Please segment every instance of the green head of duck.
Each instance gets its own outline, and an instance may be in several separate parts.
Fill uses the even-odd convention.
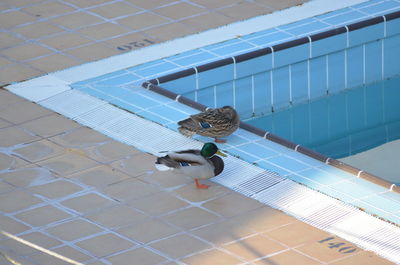
[[[200,153],[203,157],[208,158],[216,154],[218,154],[225,157],[226,155],[219,151],[218,147],[214,143],[210,142],[209,143],[205,143],[202,148]]]

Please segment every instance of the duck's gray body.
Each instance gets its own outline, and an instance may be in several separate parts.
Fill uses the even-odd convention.
[[[224,162],[219,156],[215,155],[209,158],[205,158],[200,154],[200,150],[184,150],[186,151],[169,152],[166,156],[157,158],[156,163],[156,168],[160,170],[172,170],[173,172],[180,173],[193,178],[198,179],[207,179],[216,176],[222,172],[224,168]]]

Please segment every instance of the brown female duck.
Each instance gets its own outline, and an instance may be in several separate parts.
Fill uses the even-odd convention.
[[[209,109],[205,111],[198,114],[192,115],[188,118],[184,120],[178,122],[179,127],[178,129],[180,133],[186,136],[190,137],[195,134],[215,138],[215,142],[223,143],[227,141],[219,138],[225,137],[231,134],[238,129],[240,123],[240,119],[235,109],[229,106],[225,106],[221,108]]]

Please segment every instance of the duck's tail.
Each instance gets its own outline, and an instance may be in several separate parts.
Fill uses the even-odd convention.
[[[195,134],[198,129],[198,125],[190,118],[186,119],[178,122],[178,125],[180,125],[180,127],[178,129],[180,133],[186,136],[190,137]]]
[[[171,159],[168,155],[163,157],[158,157],[155,163],[155,166],[157,170],[161,171],[165,171],[172,170],[179,167],[179,163]]]

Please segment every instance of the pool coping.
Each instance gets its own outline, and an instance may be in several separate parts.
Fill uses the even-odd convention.
[[[230,64],[245,61],[260,56],[268,54],[318,40],[341,34],[398,18],[400,18],[400,11],[396,11],[391,13],[375,17],[326,31],[288,41],[269,47],[263,48],[238,55],[222,59],[201,65],[192,67],[176,72],[155,78],[142,83],[142,87],[149,90],[157,93],[201,111],[205,110],[209,107],[166,89],[159,85],[163,83],[223,66]],[[400,186],[385,180],[377,176],[357,168],[345,163],[329,157],[305,147],[287,140],[269,132],[255,127],[251,125],[241,121],[240,128],[272,141],[317,160],[345,171],[365,180],[381,186],[389,190],[400,194]]]

